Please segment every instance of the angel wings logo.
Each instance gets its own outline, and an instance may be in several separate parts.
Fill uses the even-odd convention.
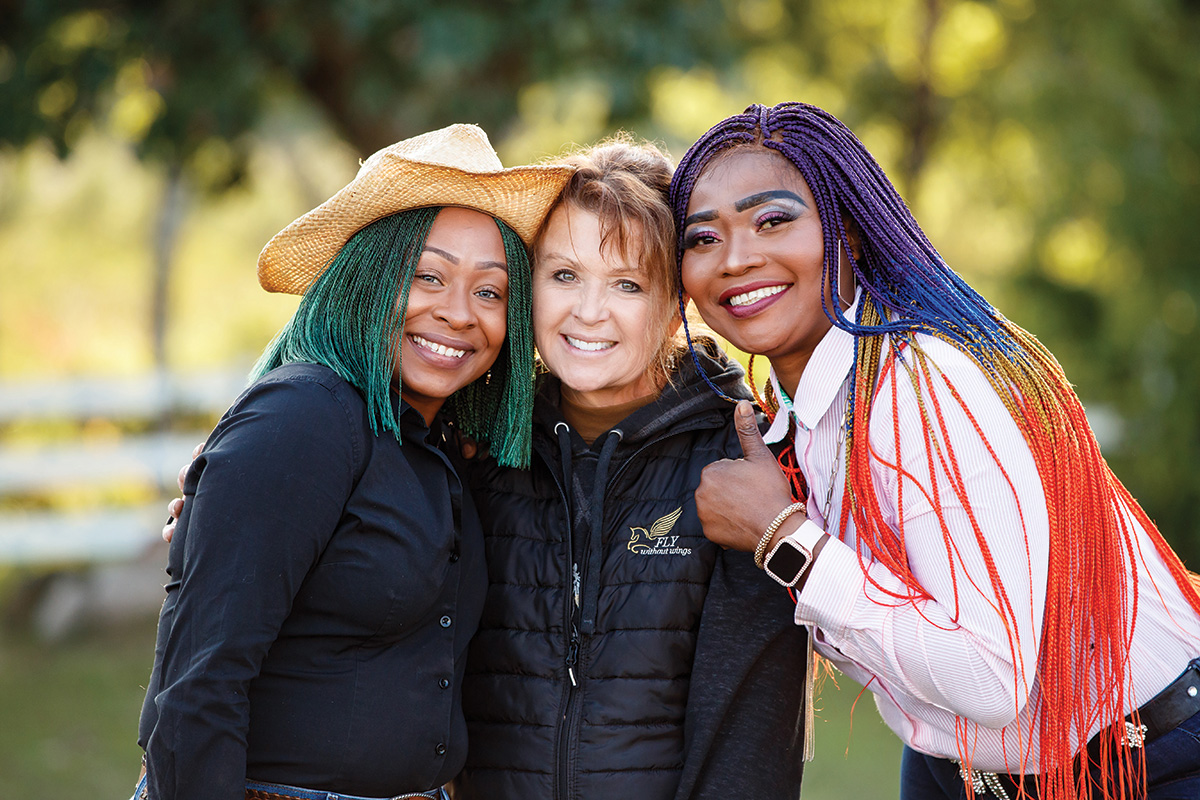
[[[630,526],[630,537],[627,547],[631,552],[641,555],[669,555],[686,556],[691,554],[692,548],[677,546],[679,535],[669,535],[682,514],[682,506],[653,522],[649,528]]]

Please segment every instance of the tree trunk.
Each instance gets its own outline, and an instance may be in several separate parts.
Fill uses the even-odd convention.
[[[937,134],[938,121],[934,107],[934,91],[932,81],[932,56],[933,40],[941,14],[941,0],[924,0],[924,24],[920,35],[919,75],[917,84],[914,88],[911,110],[908,121],[909,151],[902,163],[899,190],[910,207],[914,206],[917,182]]]
[[[167,357],[166,339],[167,335],[169,295],[171,271],[181,223],[186,214],[188,190],[180,162],[175,161],[168,166],[161,205],[153,235],[153,268],[151,302],[151,344],[154,369],[158,385],[158,391],[166,391]],[[164,418],[159,423],[164,427],[168,420]]]

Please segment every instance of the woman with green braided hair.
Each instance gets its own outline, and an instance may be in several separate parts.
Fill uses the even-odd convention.
[[[259,258],[259,280],[267,290],[303,294],[298,310],[261,357],[251,384],[225,414],[185,476],[185,504],[169,549],[167,591],[139,734],[146,766],[135,796],[152,800],[439,797],[466,758],[466,726],[460,700],[465,654],[482,612],[487,580],[479,521],[456,465],[456,448],[444,448],[448,424],[487,444],[500,463],[519,468],[529,463],[534,366],[530,318],[530,269],[526,248],[571,171],[564,166],[503,169],[481,129],[458,124],[392,145],[368,158],[351,184],[272,238]]]
[[[904,742],[901,800],[988,798],[1200,798],[1200,601],[1196,581],[1105,463],[1079,401],[1055,359],[1034,337],[1004,317],[945,264],[875,160],[841,121],[813,106],[787,102],[773,108],[754,106],[710,129],[685,155],[672,180],[672,205],[679,230],[682,285],[707,323],[738,348],[769,358],[772,378],[765,409],[778,412],[764,440],[782,444],[778,464],[758,434],[748,403],[740,404],[737,423],[745,458],[710,465],[695,496],[705,535],[719,544],[753,553],[760,567],[795,594],[795,623],[807,626],[821,655],[874,693],[882,717]]]

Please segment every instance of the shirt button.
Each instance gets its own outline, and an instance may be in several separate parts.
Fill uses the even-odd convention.
[[[435,749],[436,754],[440,756],[446,754],[446,747],[444,743],[439,743]]]
[[[460,559],[460,555],[456,550],[450,554],[449,561],[452,563],[456,563]]]
[[[450,616],[442,616],[440,620],[440,624],[443,628],[447,628],[451,626],[452,621]]]
[[[438,684],[440,688],[445,689],[449,688],[450,684],[450,680],[443,678],[439,680]]]

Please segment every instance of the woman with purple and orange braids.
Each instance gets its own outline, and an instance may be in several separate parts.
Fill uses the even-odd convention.
[[[772,108],[755,106],[714,126],[683,158],[672,184],[684,289],[709,325],[737,347],[770,360],[767,411],[781,410],[762,439],[744,400],[735,416],[746,458],[708,467],[695,498],[706,536],[722,545],[755,553],[756,562],[794,594],[797,624],[809,626],[818,652],[873,693],[884,720],[904,740],[901,798],[1200,798],[1200,597],[1195,580],[1105,463],[1077,398],[1054,357],[1031,335],[1008,320],[945,265],[878,164],[844,124],[820,108],[788,102]],[[784,443],[776,460],[763,442]]]

